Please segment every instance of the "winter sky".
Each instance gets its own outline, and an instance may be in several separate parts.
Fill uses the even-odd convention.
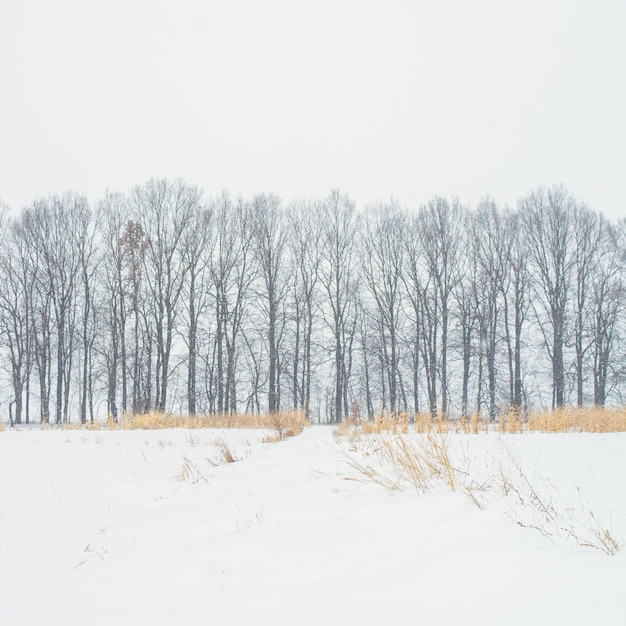
[[[500,203],[514,206],[519,197],[540,184],[565,183],[582,201],[614,218],[626,217],[626,7],[624,0],[440,0],[107,0],[23,0],[0,5],[0,198],[16,210],[40,196],[72,189],[96,201],[106,189],[123,191],[152,177],[182,177],[213,195],[227,188],[233,195],[275,191],[285,198],[325,195],[331,187],[339,187],[359,203],[394,198],[413,208],[437,194],[456,197],[473,206],[488,192]]]

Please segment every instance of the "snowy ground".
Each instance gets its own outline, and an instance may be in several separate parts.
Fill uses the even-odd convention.
[[[504,463],[513,475],[519,466],[542,499],[563,513],[548,539],[533,506],[493,489],[475,492],[483,511],[459,488],[454,494],[442,484],[422,495],[410,489],[392,495],[347,465],[362,449],[346,440],[336,443],[330,427],[315,427],[288,441],[270,444],[260,441],[267,433],[256,431],[9,431],[0,433],[0,624],[91,624],[336,625],[427,624],[502,625],[525,624],[626,624],[626,546],[614,556],[578,545],[566,529],[583,534],[589,511],[619,540],[626,541],[626,434],[582,435],[449,436],[449,445],[463,462],[475,486],[487,480]],[[223,464],[225,445],[240,460]]]

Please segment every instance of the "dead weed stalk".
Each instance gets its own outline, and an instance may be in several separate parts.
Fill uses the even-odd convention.
[[[556,487],[547,481],[529,477],[520,460],[504,445],[502,455],[492,461],[486,477],[478,477],[475,472],[470,472],[468,457],[451,448],[448,434],[434,429],[422,434],[409,435],[386,433],[364,434],[357,429],[345,427],[334,432],[348,465],[360,475],[393,493],[411,488],[422,494],[440,485],[445,485],[453,492],[460,490],[482,511],[490,504],[500,503],[506,506],[506,514],[519,526],[536,530],[553,543],[560,539],[566,542],[572,540],[580,547],[595,549],[610,555],[616,554],[622,546],[605,524],[601,523],[583,504],[577,509],[562,501]]]
[[[431,432],[422,437],[410,437],[403,434],[385,434],[357,439],[353,438],[346,454],[348,465],[360,474],[384,487],[387,491],[394,492],[412,488],[421,493],[425,493],[438,484],[445,484],[451,491],[455,491],[459,483],[459,475],[464,473],[453,462],[449,449],[448,440],[444,433]]]

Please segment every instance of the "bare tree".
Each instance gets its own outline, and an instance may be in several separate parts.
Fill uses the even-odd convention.
[[[32,361],[36,369],[38,382],[40,407],[39,413],[41,423],[49,423],[50,417],[50,406],[52,363],[52,325],[51,296],[45,280],[41,278],[43,271],[35,242],[36,233],[31,226],[32,219],[29,210],[24,210],[21,214],[18,221],[14,224],[21,248],[24,252],[22,259],[25,282],[33,284],[30,293],[31,314],[30,318]],[[28,402],[29,395],[27,391],[26,397]]]
[[[480,333],[481,358],[485,357],[488,387],[488,411],[491,422],[496,418],[497,404],[497,367],[496,362],[503,305],[501,299],[508,271],[507,262],[507,243],[506,236],[507,230],[502,216],[493,199],[487,197],[480,202],[472,220],[471,239],[470,247],[475,255],[477,271],[475,293]]]
[[[187,360],[187,408],[190,415],[196,415],[197,395],[197,372],[198,340],[200,320],[208,305],[208,274],[215,241],[212,230],[212,209],[198,206],[196,210],[190,217],[190,221],[185,229],[181,244],[181,261],[185,267],[187,278],[184,286],[188,325],[186,338],[188,355]]]
[[[186,267],[181,261],[181,242],[194,214],[198,210],[200,199],[200,190],[179,180],[174,182],[153,179],[144,185],[134,188],[131,197],[136,222],[142,224],[147,244],[144,259],[146,281],[151,298],[156,341],[156,358],[154,374],[155,390],[154,408],[159,411],[166,411],[172,346],[177,321],[180,311],[179,303],[184,282]]]
[[[89,409],[90,422],[94,422],[94,380],[93,351],[97,330],[96,302],[95,298],[98,267],[102,260],[95,240],[96,236],[96,226],[90,218],[82,222],[78,245],[80,280],[82,284],[82,318],[81,322],[82,364],[82,375],[80,387],[81,394],[79,411],[81,424],[85,424],[87,419],[87,410]]]
[[[413,404],[414,413],[418,413],[420,409],[419,393],[420,387],[419,375],[421,366],[420,355],[426,372],[426,385],[430,412],[435,417],[437,412],[436,385],[436,365],[432,367],[435,358],[436,344],[436,320],[430,315],[430,309],[427,304],[427,297],[431,280],[424,267],[421,234],[421,230],[417,219],[414,216],[408,220],[404,238],[405,251],[404,258],[405,266],[401,275],[405,288],[406,298],[410,305],[409,321],[413,332],[409,332],[411,339]]]
[[[462,367],[461,390],[461,417],[467,417],[469,408],[470,379],[472,372],[472,365],[477,352],[475,342],[479,320],[478,307],[479,299],[477,295],[481,288],[478,267],[478,258],[472,237],[468,237],[468,242],[458,250],[460,262],[464,270],[461,277],[454,290],[455,309],[455,318],[457,322],[457,327],[456,331]],[[470,214],[466,219],[466,229],[472,234],[474,215]],[[480,390],[482,378],[482,360],[479,354],[479,364],[478,389]],[[480,393],[477,393],[477,412],[480,412]]]
[[[310,417],[311,405],[312,358],[313,331],[317,309],[316,294],[322,260],[321,233],[318,216],[322,213],[322,204],[318,202],[303,202],[292,203],[288,209],[290,234],[288,240],[291,265],[291,281],[290,292],[293,304],[294,330],[293,353],[293,407],[304,409],[306,417]]]
[[[573,217],[575,225],[574,232],[574,252],[573,269],[576,294],[574,317],[575,370],[576,374],[577,406],[582,406],[584,402],[584,359],[593,342],[593,335],[587,322],[593,315],[589,308],[589,301],[593,277],[599,265],[603,253],[604,235],[606,224],[599,214],[591,212],[587,207],[581,204],[576,204]]]
[[[90,212],[84,197],[69,193],[61,197],[55,196],[36,202],[22,213],[23,226],[28,233],[29,240],[41,270],[38,274],[39,308],[41,326],[38,335],[42,342],[40,356],[40,375],[42,379],[42,393],[46,394],[44,380],[50,377],[50,370],[44,361],[49,351],[49,330],[48,305],[53,309],[56,344],[56,399],[55,418],[57,423],[66,422],[69,414],[70,378],[74,348],[74,329],[76,310],[76,294],[80,277],[81,251],[90,218]],[[44,420],[48,417],[44,409],[42,416]]]
[[[370,325],[368,322],[368,315],[364,309],[363,303],[361,300],[357,309],[357,339],[361,354],[363,367],[362,372],[362,376],[363,392],[365,396],[365,402],[367,418],[371,422],[374,418],[374,408],[372,394],[373,383],[372,378],[372,368],[371,361],[375,352],[370,330]]]
[[[387,205],[380,205],[369,210],[365,215],[363,226],[363,247],[362,268],[364,283],[374,301],[380,330],[381,357],[384,364],[389,392],[389,408],[392,415],[398,412],[399,359],[400,353],[399,338],[401,331],[401,302],[402,272],[404,261],[403,235],[406,227],[405,217],[398,206],[394,203]]]
[[[287,232],[285,226],[279,198],[273,194],[255,196],[252,202],[253,237],[255,253],[264,289],[260,300],[265,302],[265,310],[267,317],[267,340],[269,364],[268,371],[268,412],[273,413],[280,409],[279,385],[278,380],[280,373],[279,348],[281,333],[279,315],[280,307],[284,297],[287,285],[284,274],[284,262]]]
[[[210,391],[213,400],[210,404],[212,410],[221,413],[227,410],[233,413],[237,411],[237,375],[236,368],[239,340],[242,332],[246,308],[252,284],[256,275],[256,269],[253,257],[250,207],[241,200],[234,205],[227,194],[222,194],[213,204],[213,212],[215,219],[216,237],[215,250],[210,269],[213,286],[214,307],[216,326],[213,352],[207,374],[211,380]]]
[[[116,420],[122,412],[185,409],[190,413],[277,410],[288,405],[311,414],[326,407],[326,420],[336,422],[364,411],[371,420],[379,409],[395,412],[424,405],[433,417],[459,412],[465,416],[473,402],[493,419],[506,403],[517,410],[535,401],[527,383],[532,372],[540,395],[549,384],[554,408],[570,399],[579,405],[592,399],[598,407],[624,394],[624,282],[626,226],[616,226],[579,203],[565,187],[538,188],[520,200],[517,211],[501,210],[488,196],[470,213],[457,202],[435,197],[412,215],[392,203],[374,205],[359,216],[350,198],[336,190],[320,201],[301,200],[283,207],[277,196],[266,194],[234,202],[225,193],[204,204],[200,190],[181,181],[152,180],[126,194],[106,193],[93,220],[86,199],[73,193],[38,200],[14,218],[4,217],[5,246],[0,251],[0,353],[5,357],[0,372],[10,397],[9,414],[12,422],[30,421],[32,402],[38,402],[41,421],[67,422],[74,415],[83,422],[97,418],[100,407]]]
[[[102,350],[107,369],[107,412],[114,420],[118,420],[118,369],[121,365],[121,384],[122,390],[121,409],[124,414],[129,411],[128,392],[129,370],[127,336],[126,328],[129,306],[133,313],[139,306],[133,303],[138,300],[138,295],[130,288],[130,303],[128,302],[129,282],[137,285],[139,268],[142,261],[132,258],[136,251],[132,244],[132,227],[128,223],[128,200],[122,193],[107,193],[98,206],[98,220],[101,234],[100,243],[105,261],[102,265],[101,284],[103,302],[107,303],[105,310],[101,312],[102,326],[107,329],[107,339],[103,344]]]
[[[592,330],[594,401],[595,406],[604,406],[607,399],[610,375],[614,368],[613,358],[620,320],[624,312],[624,298],[626,294],[624,279],[625,260],[623,238],[623,232],[606,221],[600,215],[599,219],[603,221],[601,250],[592,279],[591,289],[592,309]]]
[[[322,218],[322,246],[324,259],[320,274],[327,309],[326,322],[332,334],[334,359],[334,399],[331,420],[338,423],[349,414],[348,392],[351,354],[350,349],[356,324],[356,307],[355,294],[358,283],[354,245],[356,228],[354,204],[348,197],[334,189],[325,200]]]
[[[518,409],[522,407],[523,382],[522,375],[522,333],[524,324],[526,320],[529,306],[529,285],[530,281],[528,257],[526,246],[525,233],[521,227],[522,221],[520,213],[507,212],[506,217],[506,230],[504,236],[506,242],[508,275],[503,282],[502,291],[504,302],[505,333],[509,358],[510,392],[510,403],[513,408]],[[513,318],[510,322],[510,311],[511,307]],[[513,332],[511,337],[511,323]]]
[[[462,210],[458,201],[449,202],[443,198],[435,198],[420,208],[417,219],[423,242],[422,252],[424,256],[424,267],[429,279],[425,283],[431,287],[424,294],[422,303],[424,312],[431,320],[436,320],[441,333],[440,338],[439,351],[437,351],[437,327],[431,329],[432,335],[429,342],[430,362],[431,373],[438,369],[440,373],[440,406],[442,415],[447,416],[449,411],[448,400],[449,396],[448,379],[448,353],[452,295],[461,275],[457,251],[461,244],[462,230]],[[431,384],[431,411],[433,411],[432,394],[433,390]],[[438,368],[435,367],[434,360],[438,361]]]
[[[126,342],[124,329],[127,313],[131,313],[133,320],[132,343],[132,413],[139,413],[150,409],[151,335],[146,312],[143,306],[145,298],[144,261],[147,245],[144,230],[138,222],[127,220],[118,243],[120,270],[124,274],[120,277],[120,326],[122,354],[123,384],[123,399],[125,396]],[[142,368],[147,368],[146,385],[144,390]]]
[[[538,321],[546,339],[545,345],[552,367],[552,407],[562,407],[565,402],[565,375],[564,356],[567,322],[567,309],[571,290],[572,272],[574,266],[573,247],[573,217],[576,204],[575,199],[564,186],[555,186],[550,188],[540,187],[520,201],[520,209],[528,241],[529,251],[536,276],[535,289],[545,316],[545,320],[538,314]]]
[[[5,245],[0,252],[0,331],[9,356],[11,382],[13,387],[14,399],[9,406],[11,423],[21,424],[25,412],[25,421],[29,424],[29,385],[32,362],[33,329],[32,310],[33,304],[34,278],[30,265],[29,251],[18,222],[6,218],[5,208],[2,216],[4,229],[7,234]]]

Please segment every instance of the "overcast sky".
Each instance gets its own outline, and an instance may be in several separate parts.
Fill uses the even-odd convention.
[[[0,6],[0,198],[16,210],[41,196],[72,189],[96,201],[106,189],[124,191],[152,177],[181,177],[213,195],[227,188],[233,195],[275,191],[285,198],[323,195],[336,186],[360,203],[393,197],[410,209],[437,195],[456,196],[472,207],[488,192],[501,204],[515,205],[518,198],[540,184],[565,183],[579,198],[613,218],[626,217],[626,2],[622,0],[438,0],[175,0],[6,0]]]

